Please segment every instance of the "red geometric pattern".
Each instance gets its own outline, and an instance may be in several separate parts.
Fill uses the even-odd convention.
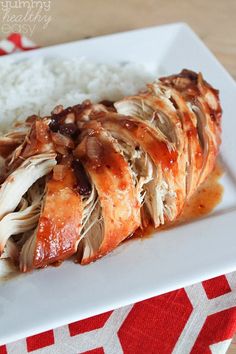
[[[0,347],[0,354],[7,354],[7,349],[5,345],[1,346]]]
[[[211,351],[208,349],[212,344],[221,342],[227,339],[231,339],[236,331],[236,307],[208,316],[206,321],[200,332],[196,342],[192,349],[191,354],[207,353],[211,354]],[[222,328],[224,329],[222,332]]]
[[[43,348],[54,344],[54,335],[53,330],[50,330],[37,335],[32,336],[26,339],[27,346],[27,350],[28,352],[32,352],[41,348]]]
[[[118,336],[126,354],[156,353],[171,352],[178,338],[179,333],[182,331],[192,311],[192,306],[184,289],[181,289],[135,304],[118,332]],[[168,338],[168,341],[163,342],[163,338]]]
[[[236,329],[236,273],[232,273],[212,279],[144,301],[80,321],[24,339],[14,343],[0,346],[0,354],[48,353],[53,354],[71,353],[90,354],[141,354],[145,353],[152,354],[201,354],[212,353],[212,347],[217,348],[217,353],[226,353],[227,340],[232,338]],[[0,56],[17,51],[34,49],[35,45],[19,34],[12,34],[4,41],[0,41]]]
[[[97,348],[95,349],[94,349],[81,353],[82,354],[104,354],[104,352],[103,348]]]
[[[94,316],[90,318],[75,322],[71,324],[69,324],[69,327],[70,335],[73,336],[90,331],[97,329],[104,326],[104,325],[110,316],[112,312],[112,311],[108,312],[107,312],[100,315]]]
[[[206,281],[203,281],[202,284],[204,288],[207,295],[208,299],[212,299],[220,296],[230,292],[232,290],[231,289],[228,283],[227,278],[223,275],[222,275]]]

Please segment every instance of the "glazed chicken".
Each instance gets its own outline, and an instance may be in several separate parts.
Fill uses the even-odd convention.
[[[60,262],[74,255],[75,262],[86,264],[96,260],[111,251],[138,229],[145,228],[150,219],[155,228],[176,220],[183,210],[186,202],[211,172],[215,163],[221,140],[221,111],[218,92],[203,79],[202,75],[184,69],[180,74],[162,78],[147,86],[146,90],[113,103],[106,101],[94,104],[87,100],[81,104],[65,109],[61,106],[57,106],[50,116],[41,118],[35,115],[27,118],[26,122],[13,127],[12,131],[0,138],[0,153],[3,161],[1,173],[0,206],[0,258],[11,258],[23,272]]]

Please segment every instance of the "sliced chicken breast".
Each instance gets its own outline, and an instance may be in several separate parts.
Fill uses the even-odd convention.
[[[19,204],[23,196],[28,190],[37,180],[46,175],[51,171],[56,164],[56,155],[53,153],[49,154],[43,154],[34,156],[27,159],[10,175],[9,175],[5,181],[1,186],[0,191],[0,220],[7,214],[15,210]],[[8,197],[11,196],[11,198]]]
[[[203,161],[202,152],[202,148],[199,139],[198,134],[196,117],[188,106],[180,93],[173,88],[165,85],[160,81],[153,83],[153,85],[149,85],[149,89],[151,89],[153,94],[160,95],[160,90],[165,97],[165,100],[169,101],[168,105],[172,107],[171,111],[175,111],[175,114],[178,118],[181,125],[182,133],[180,130],[176,131],[177,136],[182,136],[183,141],[184,145],[180,145],[179,149],[181,156],[181,161],[185,160],[185,170],[184,173],[186,177],[186,199],[192,195],[195,192],[199,177]],[[166,116],[170,116],[170,109],[169,111]]]
[[[18,126],[14,127],[15,128],[11,131],[5,134],[4,136],[0,137],[0,156],[4,158],[7,158],[18,146],[22,144],[24,140],[30,129],[30,125],[26,123],[23,123]]]
[[[152,127],[146,122],[142,121],[139,119],[114,113],[105,113],[101,118],[97,119],[107,131],[108,130],[119,142],[131,142],[138,148],[146,153],[152,162],[153,167],[152,187],[148,186],[145,190],[147,194],[147,199],[151,200],[155,205],[148,209],[156,209],[164,212],[164,215],[159,215],[154,221],[156,228],[159,224],[164,222],[164,218],[166,217],[172,220],[179,214],[182,209],[185,199],[185,178],[180,179],[178,174],[179,169],[178,164],[182,163],[174,144],[168,141],[163,134]],[[155,177],[155,189],[159,195],[157,201],[153,195],[153,180]],[[165,207],[166,203],[168,199],[168,208]],[[151,215],[154,213],[150,210]],[[162,205],[158,205],[161,201]]]
[[[125,98],[115,103],[105,102],[94,104],[87,100],[82,103],[65,109],[60,105],[53,109],[51,116],[42,118],[35,116],[29,117],[26,122],[0,139],[0,155],[3,161],[1,172],[0,203],[0,258],[9,257],[20,263],[20,269],[24,272],[43,267],[56,262],[60,262],[75,254],[76,262],[87,264],[98,259],[114,249],[138,228],[143,228],[151,218],[155,227],[175,220],[182,211],[186,200],[192,195],[213,169],[221,140],[221,110],[218,91],[213,88],[198,74],[184,69],[180,74],[162,78],[147,86],[147,90]]]
[[[75,151],[76,156],[82,161],[88,174],[93,182],[97,192],[98,198],[92,214],[88,224],[88,229],[85,233],[83,240],[79,245],[79,256],[83,265],[91,262],[104,255],[113,249],[139,227],[141,222],[140,213],[140,204],[138,198],[138,192],[135,186],[131,170],[127,162],[119,150],[119,148],[115,141],[107,132],[94,122],[90,127],[89,131]]]
[[[23,246],[20,257],[20,267],[22,271],[28,271],[34,268],[44,267],[51,263],[58,261],[62,261],[74,254],[76,251],[82,225],[82,221],[83,205],[81,196],[75,190],[76,184],[76,180],[74,172],[72,168],[67,165],[62,181],[55,180],[51,177],[46,184],[44,201],[37,228],[32,235]]]
[[[202,183],[212,170],[215,163],[215,158],[218,152],[220,143],[221,126],[220,125],[222,112],[219,100],[219,92],[210,86],[202,77],[202,75],[188,70],[183,70],[180,74],[167,77],[160,79],[163,84],[174,89],[180,93],[191,112],[190,116],[195,115],[196,125],[200,147],[194,156],[192,156],[191,166],[198,166],[199,175],[196,186]],[[192,149],[191,142],[188,149]]]
[[[178,166],[178,172],[175,176],[175,182],[178,193],[182,195],[182,203],[184,203],[186,198],[187,180],[185,183],[185,177],[188,166],[188,148],[187,133],[183,127],[183,123],[178,112],[171,101],[171,89],[165,87],[156,81],[154,84],[147,85],[147,90],[135,96],[130,96],[126,97],[122,100],[115,103],[115,107],[118,113],[136,117],[145,121],[159,133],[161,133],[169,143],[171,143],[178,154],[177,164]],[[152,183],[151,189],[153,190],[154,184]],[[156,192],[160,195],[160,190]]]
[[[28,204],[26,200],[22,198],[22,202],[20,204],[19,210],[8,214],[0,221],[0,255],[4,250],[5,246],[10,236],[17,235],[33,229],[35,228],[38,222],[40,213],[41,202],[42,196],[38,196],[38,198],[34,200],[32,204],[28,206]]]

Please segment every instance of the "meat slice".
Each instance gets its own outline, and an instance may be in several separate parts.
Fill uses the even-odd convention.
[[[82,224],[83,205],[81,196],[75,191],[76,181],[73,169],[69,165],[64,173],[63,180],[60,181],[50,178],[46,184],[46,190],[42,209],[37,228],[23,246],[20,257],[20,267],[22,271],[28,271],[34,268],[44,267],[57,261],[62,261],[74,254],[76,251]]]
[[[168,141],[161,131],[154,129],[149,123],[133,117],[121,115],[114,113],[108,113],[98,120],[102,126],[112,134],[122,145],[129,144],[145,153],[148,159],[149,171],[152,170],[151,175],[151,181],[145,185],[144,190],[146,194],[145,201],[156,227],[164,223],[165,217],[172,221],[179,214],[185,201],[185,179],[183,175],[185,166],[185,161],[180,156],[174,144]]]
[[[4,136],[0,137],[0,156],[4,158],[6,158],[20,145],[21,145],[29,131],[30,127],[29,124],[25,123],[26,124],[21,124],[13,129],[13,130],[5,134]]]
[[[7,242],[3,252],[0,258],[2,260],[7,259],[11,259],[15,265],[16,263],[17,265],[19,258],[19,250],[15,242],[10,238]],[[2,272],[1,275],[2,277]]]
[[[44,153],[47,152],[53,152],[54,148],[50,134],[49,126],[51,119],[48,117],[43,118],[37,117],[33,123],[29,134],[26,138],[22,146],[22,150],[21,155],[24,158],[38,154]]]
[[[22,197],[36,181],[50,172],[56,163],[55,154],[44,154],[29,158],[23,162],[21,166],[8,176],[4,183],[1,185],[0,194],[0,256],[4,250],[7,241],[10,236],[32,229],[35,225],[37,223],[41,197],[39,196],[33,201],[32,205],[28,206],[26,201]],[[18,210],[15,209],[19,206]],[[11,198],[8,198],[10,194]]]
[[[160,79],[163,84],[164,85],[173,89],[183,97],[182,104],[188,106],[189,116],[193,121],[195,120],[195,126],[197,129],[198,139],[201,149],[192,154],[192,158],[190,162],[192,167],[197,167],[199,173],[195,185],[201,184],[213,169],[221,140],[220,138],[221,130],[221,118],[222,112],[219,100],[219,92],[208,84],[202,77],[202,75],[188,70],[184,70],[179,74],[166,77]],[[190,141],[189,148],[195,150]],[[192,131],[192,135],[196,135],[193,129]],[[194,114],[195,119],[192,118]]]
[[[6,245],[8,240],[9,240],[10,236],[15,235],[21,234],[27,231],[34,229],[37,225],[40,213],[41,202],[42,196],[38,195],[33,201],[31,205],[28,205],[27,201],[23,198],[17,211],[10,213],[3,217],[3,218],[0,222],[0,254],[2,254]]]
[[[25,122],[24,126],[22,122],[22,129],[25,129],[25,133],[22,137],[21,144],[19,140],[19,142],[7,157],[5,164],[6,164],[6,173],[8,174],[15,170],[22,162],[24,160],[32,156],[38,155],[46,153],[51,153],[55,152],[55,150],[50,134],[49,128],[50,118],[48,117],[41,118],[37,116],[32,116]]]
[[[176,135],[181,142],[182,139],[182,144],[177,141],[178,149],[181,155],[181,161],[185,160],[186,191],[186,198],[190,197],[195,192],[201,170],[203,157],[202,147],[199,139],[197,127],[197,121],[195,116],[185,101],[180,93],[173,88],[165,85],[160,81],[158,81],[153,84],[148,86],[150,94],[156,97],[163,97],[165,103],[166,101],[167,108],[163,107],[167,117],[173,122],[173,117],[177,117],[177,119],[181,125],[181,129],[177,128],[177,124],[174,125]],[[182,165],[183,169],[184,165]]]
[[[148,122],[151,126],[162,133],[169,142],[174,144],[176,148],[180,151],[183,149],[184,139],[182,132],[182,127],[181,122],[172,104],[159,85],[148,85],[149,90],[144,93],[140,93],[140,95],[133,96],[129,96],[115,103],[115,107],[118,113],[124,115],[136,117],[143,120]]]
[[[148,123],[152,128],[156,130],[158,134],[162,134],[169,143],[171,143],[178,155],[177,163],[178,167],[178,172],[175,176],[175,180],[178,193],[182,195],[182,206],[185,201],[187,194],[187,182],[185,177],[186,175],[186,171],[189,165],[188,154],[188,144],[187,135],[179,112],[173,104],[171,96],[171,89],[165,87],[158,82],[154,82],[153,84],[149,84],[146,91],[134,96],[129,96],[115,103],[115,108],[119,114],[124,114],[128,116],[136,117]],[[154,192],[156,183],[153,181],[150,185],[151,188]],[[155,199],[158,199],[158,193],[160,196],[160,190],[158,190]],[[153,198],[151,190],[150,191],[150,198]],[[168,215],[168,205],[166,204]],[[156,202],[153,206],[158,205]],[[163,182],[163,190],[165,184]],[[157,223],[154,224],[158,227]]]
[[[89,176],[97,192],[97,198],[94,204],[93,210],[87,222],[84,226],[83,235],[83,239],[79,245],[78,257],[82,264],[86,264],[97,259],[112,250],[140,226],[141,221],[140,214],[140,204],[138,198],[138,192],[135,185],[130,167],[121,152],[115,140],[95,122],[85,127],[89,129],[89,136],[85,132],[85,136],[75,152],[76,156],[82,161]]]
[[[0,193],[0,220],[7,214],[15,210],[21,201],[22,197],[35,182],[42,177],[48,174],[53,168],[56,164],[56,156],[53,152],[49,154],[42,154],[31,157],[27,159],[11,174],[7,178],[1,186]],[[8,198],[10,194],[11,198]]]

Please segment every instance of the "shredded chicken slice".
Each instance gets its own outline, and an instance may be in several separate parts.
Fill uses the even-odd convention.
[[[27,258],[27,264],[23,267],[25,271],[29,271],[35,268],[39,268],[47,266],[49,264],[62,261],[71,256],[77,251],[77,243],[79,239],[82,226],[81,220],[82,220],[83,207],[82,198],[76,190],[76,178],[72,167],[68,164],[65,168],[65,174],[63,180],[55,180],[51,175],[46,182],[45,191],[37,229],[33,237],[32,244],[28,239],[22,249],[21,256],[22,261]],[[31,253],[33,249],[33,256],[27,256],[27,252]]]
[[[80,262],[83,259],[92,259],[101,245],[104,238],[104,220],[102,214],[102,209],[100,203],[97,198],[93,205],[93,209],[91,211],[90,217],[85,225],[81,240],[78,247],[78,258]]]
[[[176,203],[183,203],[185,194],[185,186],[180,186],[183,190],[183,194],[180,199],[175,198],[176,194],[174,189],[179,187],[175,180],[170,168],[161,167],[161,162],[166,163],[172,154],[172,146],[171,143],[165,146],[165,138],[162,133],[154,131],[148,124],[136,119],[127,116],[127,120],[124,116],[116,115],[109,114],[99,120],[104,128],[108,130],[119,143],[127,156],[134,171],[140,181],[141,194],[145,195],[144,200],[144,205],[146,205],[153,220],[155,227],[163,224],[166,216],[170,220],[174,219],[182,207]],[[136,130],[132,131],[132,123],[137,126]],[[169,204],[169,208],[165,207],[167,199]],[[155,197],[153,197],[154,188],[156,190]],[[154,146],[155,141],[158,145]],[[161,150],[164,146],[164,151]],[[160,152],[158,149],[160,145]],[[175,151],[173,152],[174,157]]]
[[[178,109],[182,119],[183,128],[188,133],[188,148],[189,162],[186,170],[187,186],[187,197],[190,197],[195,191],[197,186],[202,183],[213,169],[221,140],[220,138],[221,130],[221,119],[222,111],[219,100],[219,92],[202,79],[202,75],[188,70],[183,70],[180,74],[162,78],[160,79],[162,84],[170,89],[175,103],[177,103]]]
[[[155,129],[159,137],[164,136],[169,143],[170,148],[178,152],[178,156],[175,164],[178,173],[173,172],[173,174],[167,173],[155,162],[152,167],[153,175],[152,182],[147,185],[146,203],[150,214],[156,227],[165,222],[165,216],[169,220],[175,219],[184,205],[186,197],[186,179],[185,174],[188,164],[187,141],[187,134],[183,128],[182,121],[179,112],[173,104],[171,94],[173,90],[165,86],[159,81],[149,84],[146,91],[138,95],[126,97],[114,104],[119,114],[135,117],[144,121],[147,125]],[[150,148],[145,151],[150,153]],[[160,155],[163,153],[160,150]]]
[[[116,140],[96,122],[93,122],[86,127],[90,132],[89,136],[86,136],[76,150],[75,153],[83,162],[87,172],[96,189],[98,197],[94,203],[93,210],[82,232],[83,240],[79,245],[79,256],[83,265],[104,255],[121,242],[139,227],[141,222],[140,211],[140,207],[137,190],[134,184],[132,173],[129,165],[124,157],[120,152]],[[94,132],[90,131],[93,125]]]
[[[33,260],[37,234],[38,228],[37,228],[33,230],[25,243],[22,248],[20,255],[20,264],[19,262],[20,271],[25,272],[29,270],[27,269],[31,269]]]
[[[157,227],[165,222],[165,216],[167,216],[169,220],[173,219],[174,211],[171,206],[174,205],[176,194],[172,191],[169,190],[168,185],[165,181],[162,175],[162,171],[155,166],[149,155],[140,148],[138,150],[134,146],[130,145],[130,141],[125,141],[120,137],[117,136],[120,146],[129,162],[136,181],[140,204],[147,208],[156,228]]]
[[[25,123],[19,125],[12,130],[5,134],[4,136],[0,137],[0,156],[4,157],[5,158],[9,156],[24,140],[30,129],[30,125]]]
[[[20,205],[19,210],[8,214],[1,219],[0,223],[0,254],[2,253],[7,242],[10,236],[20,234],[32,229],[36,227],[39,218],[40,212],[42,195],[35,195],[35,199],[33,196],[32,204],[28,206],[28,204],[26,200],[22,198]]]
[[[98,201],[97,194],[94,184],[92,184],[92,190],[90,195],[88,198],[84,198],[83,200],[84,210],[83,209],[82,223],[83,227],[82,227],[80,240],[78,242],[87,234],[88,230],[91,226],[91,216],[95,208]]]
[[[53,168],[56,164],[56,154],[52,153],[49,154],[45,153],[46,154],[37,155],[29,158],[24,161],[12,174],[8,176],[4,183],[1,185],[0,194],[0,220],[7,214],[15,210],[20,202],[22,197],[33,184],[40,178],[48,174]],[[11,196],[11,198],[8,197]]]
[[[1,260],[4,259],[10,259],[16,264],[18,263],[19,259],[19,250],[16,244],[12,238],[9,238],[7,242],[3,252],[0,258]]]
[[[166,98],[163,93],[160,95],[161,89],[158,93],[159,100],[151,93],[143,95],[137,96],[133,96],[127,97],[122,100],[115,103],[116,108],[118,113],[139,118],[149,123],[153,127],[157,130],[162,133],[169,142],[174,144],[178,147],[180,143],[179,139],[183,136],[178,134],[178,130],[181,129],[181,123],[176,119],[175,114],[171,106],[167,103]]]

